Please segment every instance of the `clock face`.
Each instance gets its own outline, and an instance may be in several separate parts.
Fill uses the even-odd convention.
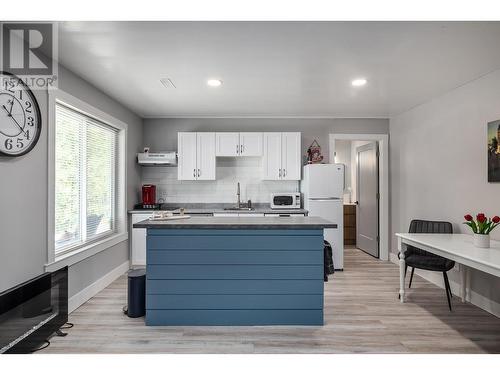
[[[34,147],[38,140],[41,130],[41,118],[38,104],[31,90],[22,81],[10,73],[0,72],[0,156],[18,156],[26,154]]]

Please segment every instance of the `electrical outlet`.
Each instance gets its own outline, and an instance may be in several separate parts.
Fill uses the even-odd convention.
[[[163,189],[158,189],[158,195],[157,199],[159,200],[160,199],[164,201],[162,202],[166,202],[167,196],[167,194],[165,190]]]

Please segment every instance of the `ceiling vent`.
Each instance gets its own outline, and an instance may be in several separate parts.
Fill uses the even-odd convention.
[[[172,80],[169,78],[163,78],[159,80],[163,86],[168,89],[176,89],[176,87]]]

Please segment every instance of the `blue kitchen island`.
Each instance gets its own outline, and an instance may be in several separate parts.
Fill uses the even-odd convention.
[[[314,217],[191,217],[193,218],[164,221],[148,220],[133,225],[137,228],[147,228],[146,324],[151,326],[170,325],[323,325],[323,228],[335,228],[336,224]]]

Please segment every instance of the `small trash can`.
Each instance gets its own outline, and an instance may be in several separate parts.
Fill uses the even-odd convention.
[[[129,318],[135,318],[140,317],[145,315],[145,297],[146,275],[146,269],[137,269],[135,270],[130,270],[128,273],[128,306],[126,312]]]

